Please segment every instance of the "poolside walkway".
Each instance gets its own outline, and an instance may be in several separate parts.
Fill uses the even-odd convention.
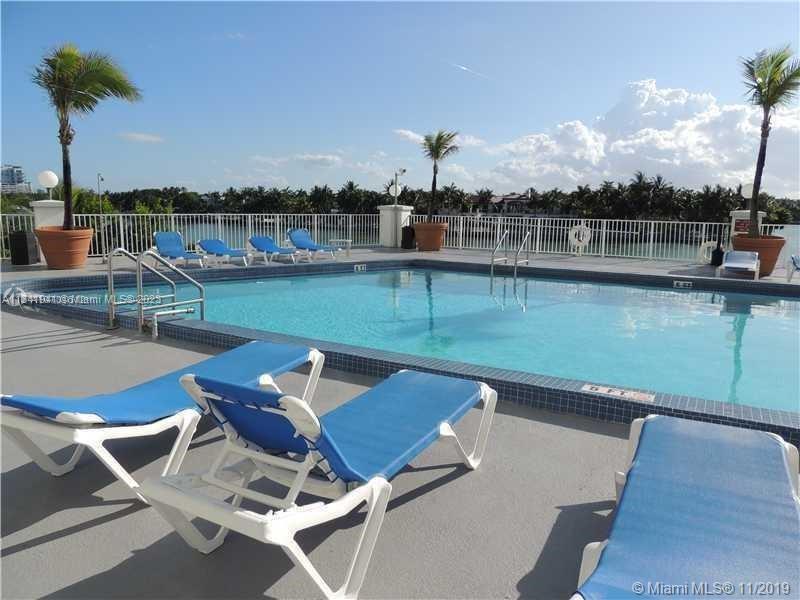
[[[649,275],[666,275],[678,277],[714,277],[715,269],[708,265],[700,265],[690,261],[674,261],[566,255],[558,254],[531,255],[530,266],[539,268],[566,269],[618,273],[631,273]],[[343,254],[337,259],[341,262],[359,263],[380,260],[398,260],[420,258],[431,260],[453,261],[486,264],[490,263],[490,253],[485,251],[445,249],[439,252],[422,252],[381,248],[353,249],[350,257],[346,258]],[[67,271],[48,270],[45,265],[12,266],[8,260],[0,261],[0,273],[5,281],[27,279],[107,274],[107,266],[98,258],[91,258],[83,268]],[[787,284],[785,266],[779,263],[770,276],[760,279],[765,282],[800,286],[800,275],[794,277],[791,284]],[[118,261],[114,270],[134,272],[136,267],[130,262]],[[741,275],[725,274],[726,279],[752,279],[752,275]],[[240,264],[222,266],[227,269],[242,270]],[[330,259],[318,259],[317,263],[330,262]],[[199,266],[193,265],[186,270],[196,270]]]
[[[363,598],[567,598],[575,588],[583,545],[606,537],[614,495],[612,472],[623,467],[627,427],[570,415],[556,414],[500,403],[481,469],[467,473],[445,445],[433,447],[394,480],[392,499],[362,593]],[[232,533],[223,547],[206,557],[190,549],[150,508],[129,499],[120,484],[87,452],[75,471],[59,479],[44,474],[4,438],[2,442],[2,592],[6,598],[55,597],[90,598],[315,597],[315,589],[279,550]],[[78,395],[114,391],[197,361],[217,350],[196,346],[183,348],[119,330],[109,332],[73,321],[35,318],[2,310],[2,392],[8,393]],[[362,518],[358,514],[308,532],[300,541],[327,577],[343,574]],[[114,444],[115,450],[138,479],[157,474],[172,438],[167,434],[153,442],[142,440]],[[375,383],[373,379],[325,369],[317,392],[316,409],[325,411]],[[207,464],[219,446],[221,435],[204,422],[188,454],[183,470],[196,470]],[[287,391],[299,392],[302,376],[289,373],[280,382]],[[477,412],[467,417],[466,427],[477,427]],[[65,454],[54,444],[48,450]]]

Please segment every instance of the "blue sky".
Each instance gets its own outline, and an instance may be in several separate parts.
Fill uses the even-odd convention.
[[[764,47],[798,43],[799,3],[750,4],[546,3],[513,4],[309,3],[2,3],[2,161],[22,165],[32,178],[42,169],[61,170],[55,118],[43,94],[29,81],[32,69],[46,50],[66,41],[112,54],[142,90],[144,99],[136,104],[108,101],[89,117],[75,119],[76,138],[72,148],[74,177],[79,184],[92,185],[97,171],[103,172],[110,190],[179,184],[200,191],[241,185],[339,186],[349,178],[366,187],[379,188],[397,167],[407,167],[406,183],[429,186],[430,169],[414,142],[419,134],[442,128],[461,131],[463,149],[444,170],[443,179],[473,189],[485,186],[500,191],[557,185],[568,190],[578,184],[630,177],[635,169],[663,173],[676,184],[733,183],[751,178],[757,139],[757,114],[745,106],[737,58]],[[775,125],[765,182],[768,191],[797,196],[800,112],[795,105]]]

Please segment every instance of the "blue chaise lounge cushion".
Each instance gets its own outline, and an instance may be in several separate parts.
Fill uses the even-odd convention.
[[[317,440],[308,440],[308,446],[299,448],[303,454],[310,447],[319,451],[337,477],[349,482],[365,482],[378,475],[390,479],[439,437],[439,425],[445,422],[453,424],[481,400],[480,385],[473,381],[404,370],[319,418],[321,432]],[[223,420],[234,428],[241,438],[264,449],[298,452],[298,441],[303,441],[295,433],[295,429],[281,412],[280,402],[281,394],[255,390],[225,381],[196,377],[195,382],[207,392],[220,398],[206,397]]]
[[[586,600],[636,598],[652,594],[635,594],[634,583],[653,584],[731,583],[786,582],[792,596],[800,592],[800,505],[794,495],[784,451],[779,440],[765,432],[668,417],[656,417],[645,422],[638,447],[614,520],[609,539],[596,570],[578,591]],[[682,597],[701,597],[689,587],[688,593],[673,594]],[[710,588],[707,595],[730,596]],[[751,596],[737,587],[735,597]]]
[[[108,425],[129,425],[150,423],[175,414],[185,409],[197,407],[181,386],[179,380],[182,375],[190,373],[232,381],[245,386],[256,387],[260,374],[267,373],[276,376],[294,369],[308,361],[309,347],[255,341],[186,367],[116,393],[103,394],[80,398],[12,395],[1,395],[0,400],[1,405],[17,408],[39,416],[54,419],[61,413],[75,413],[100,416]]]

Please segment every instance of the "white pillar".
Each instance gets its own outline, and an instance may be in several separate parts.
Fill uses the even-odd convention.
[[[42,200],[30,202],[34,215],[34,228],[38,228],[44,226],[62,226],[64,215],[64,202],[57,200]],[[44,256],[40,250],[40,261],[45,262]]]
[[[383,205],[378,207],[380,215],[379,224],[379,241],[381,246],[396,248],[401,246],[401,228],[412,223],[410,217],[413,212],[413,207],[404,205]]]

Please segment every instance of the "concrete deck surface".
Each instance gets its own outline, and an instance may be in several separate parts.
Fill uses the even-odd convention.
[[[714,277],[715,269],[708,265],[700,265],[691,261],[651,260],[636,258],[619,258],[557,254],[531,255],[531,266],[541,268],[566,269],[675,276],[680,277],[695,276]],[[353,249],[349,258],[340,253],[338,258],[339,262],[367,262],[375,260],[415,259],[454,261],[489,264],[491,253],[484,251],[445,249],[439,252],[422,252],[382,248]],[[48,270],[45,265],[14,266],[7,260],[0,261],[0,272],[4,281],[25,279],[107,274],[107,266],[98,258],[90,258],[83,268],[66,271]],[[779,263],[769,277],[763,277],[762,281],[772,283],[786,283],[785,265]],[[119,259],[115,263],[115,271],[136,272],[132,262]],[[752,279],[752,275],[727,273],[724,277]],[[242,270],[240,263],[223,265],[225,269]],[[796,276],[790,285],[800,287],[800,276]],[[194,263],[186,269],[193,270],[201,268]],[[316,259],[320,262],[331,259]]]
[[[363,598],[566,598],[575,589],[583,545],[607,537],[614,494],[612,472],[623,467],[628,427],[570,415],[554,414],[500,403],[483,463],[476,472],[467,472],[446,446],[435,445],[393,480],[392,498],[362,592]],[[41,471],[8,440],[2,438],[2,543],[0,572],[3,598],[235,598],[256,597],[297,598],[318,597],[314,587],[280,550],[232,533],[221,548],[207,556],[190,549],[151,508],[130,499],[125,489],[87,452],[74,472],[57,479]],[[73,321],[37,318],[2,310],[2,364],[2,393],[77,395],[114,391],[197,361],[217,350],[200,347],[178,347],[120,330],[109,332]],[[338,585],[349,561],[363,516],[359,513],[304,533],[299,541],[325,576]],[[151,440],[122,441],[109,446],[139,480],[157,474],[174,437],[168,433]],[[375,380],[325,369],[314,405],[322,413],[374,384]],[[196,471],[208,464],[220,445],[221,433],[203,421],[184,464],[184,471]],[[279,381],[287,391],[298,393],[304,380],[301,374],[288,374]],[[45,442],[45,447],[63,461],[67,451],[57,443]],[[461,430],[476,431],[478,410],[464,420]]]

